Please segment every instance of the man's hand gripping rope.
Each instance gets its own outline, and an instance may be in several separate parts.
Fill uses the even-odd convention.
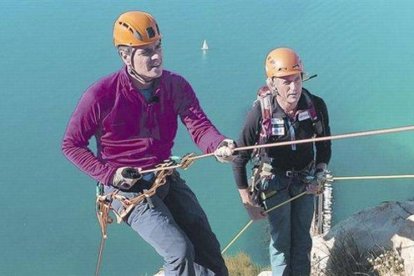
[[[309,194],[319,195],[323,193],[325,188],[326,183],[333,183],[334,179],[333,175],[332,174],[329,170],[317,169],[314,174],[313,176],[309,176],[305,178],[306,190]]]

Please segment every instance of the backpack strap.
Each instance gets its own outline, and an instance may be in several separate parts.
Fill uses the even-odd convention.
[[[260,128],[259,144],[264,144],[270,136],[271,134],[271,122],[273,109],[272,102],[273,96],[270,90],[267,86],[263,86],[258,90],[257,94],[257,98],[260,103],[262,116]]]
[[[308,112],[311,119],[315,135],[322,135],[323,133],[323,129],[324,129],[322,120],[319,118],[317,114],[318,114],[314,104],[311,98],[311,94],[305,89],[304,88],[303,92],[308,108]]]
[[[261,119],[258,126],[259,129],[258,134],[258,144],[265,144],[271,136],[272,132],[272,119],[274,108],[273,100],[274,97],[268,86],[263,86],[258,89],[257,95],[257,100],[259,101],[261,110]],[[324,129],[322,121],[319,117],[311,96],[310,92],[303,88],[303,93],[308,109],[307,111],[312,122],[314,133],[317,135],[322,135]],[[264,150],[262,151],[254,151],[252,154],[260,159],[269,159],[266,155]]]

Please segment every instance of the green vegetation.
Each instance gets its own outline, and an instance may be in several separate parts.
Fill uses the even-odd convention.
[[[348,236],[343,239],[336,240],[333,248],[329,249],[329,259],[325,266],[322,266],[323,262],[314,255],[312,259],[312,276],[362,275],[377,276],[400,276],[404,275],[404,262],[399,251],[397,250],[388,250],[384,248],[378,248],[378,250],[368,252],[360,250],[352,236]]]
[[[253,263],[251,259],[246,253],[242,252],[241,252],[234,256],[226,256],[224,257],[226,265],[229,271],[229,275],[234,276],[256,276],[264,269],[258,265]]]

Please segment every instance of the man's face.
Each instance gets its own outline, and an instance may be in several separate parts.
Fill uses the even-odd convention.
[[[148,45],[138,47],[134,47],[132,54],[132,63],[136,72],[145,79],[149,80],[157,78],[161,76],[163,70],[162,65],[162,55],[161,40],[152,43]]]
[[[302,91],[302,80],[301,75],[302,74],[298,73],[297,74],[284,77],[276,78],[273,79],[273,82],[277,90],[282,101],[283,101],[288,104],[297,104],[300,98]]]

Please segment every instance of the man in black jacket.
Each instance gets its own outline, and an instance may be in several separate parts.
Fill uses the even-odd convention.
[[[268,218],[270,225],[271,240],[270,245],[270,256],[273,275],[310,275],[310,253],[312,245],[310,230],[314,209],[314,194],[320,193],[324,180],[327,173],[327,168],[331,155],[331,141],[314,142],[262,149],[254,154],[250,151],[241,151],[234,161],[233,166],[234,176],[243,203],[252,219]],[[276,48],[268,54],[266,60],[267,85],[260,89],[258,97],[247,117],[238,143],[239,147],[268,143],[305,139],[330,135],[327,107],[321,98],[313,95],[302,87],[303,75],[303,65],[298,55],[290,48]],[[246,170],[246,164],[254,155],[258,161],[255,167],[256,173],[249,189]],[[307,194],[267,214],[263,211],[277,205],[305,191],[309,191]]]

